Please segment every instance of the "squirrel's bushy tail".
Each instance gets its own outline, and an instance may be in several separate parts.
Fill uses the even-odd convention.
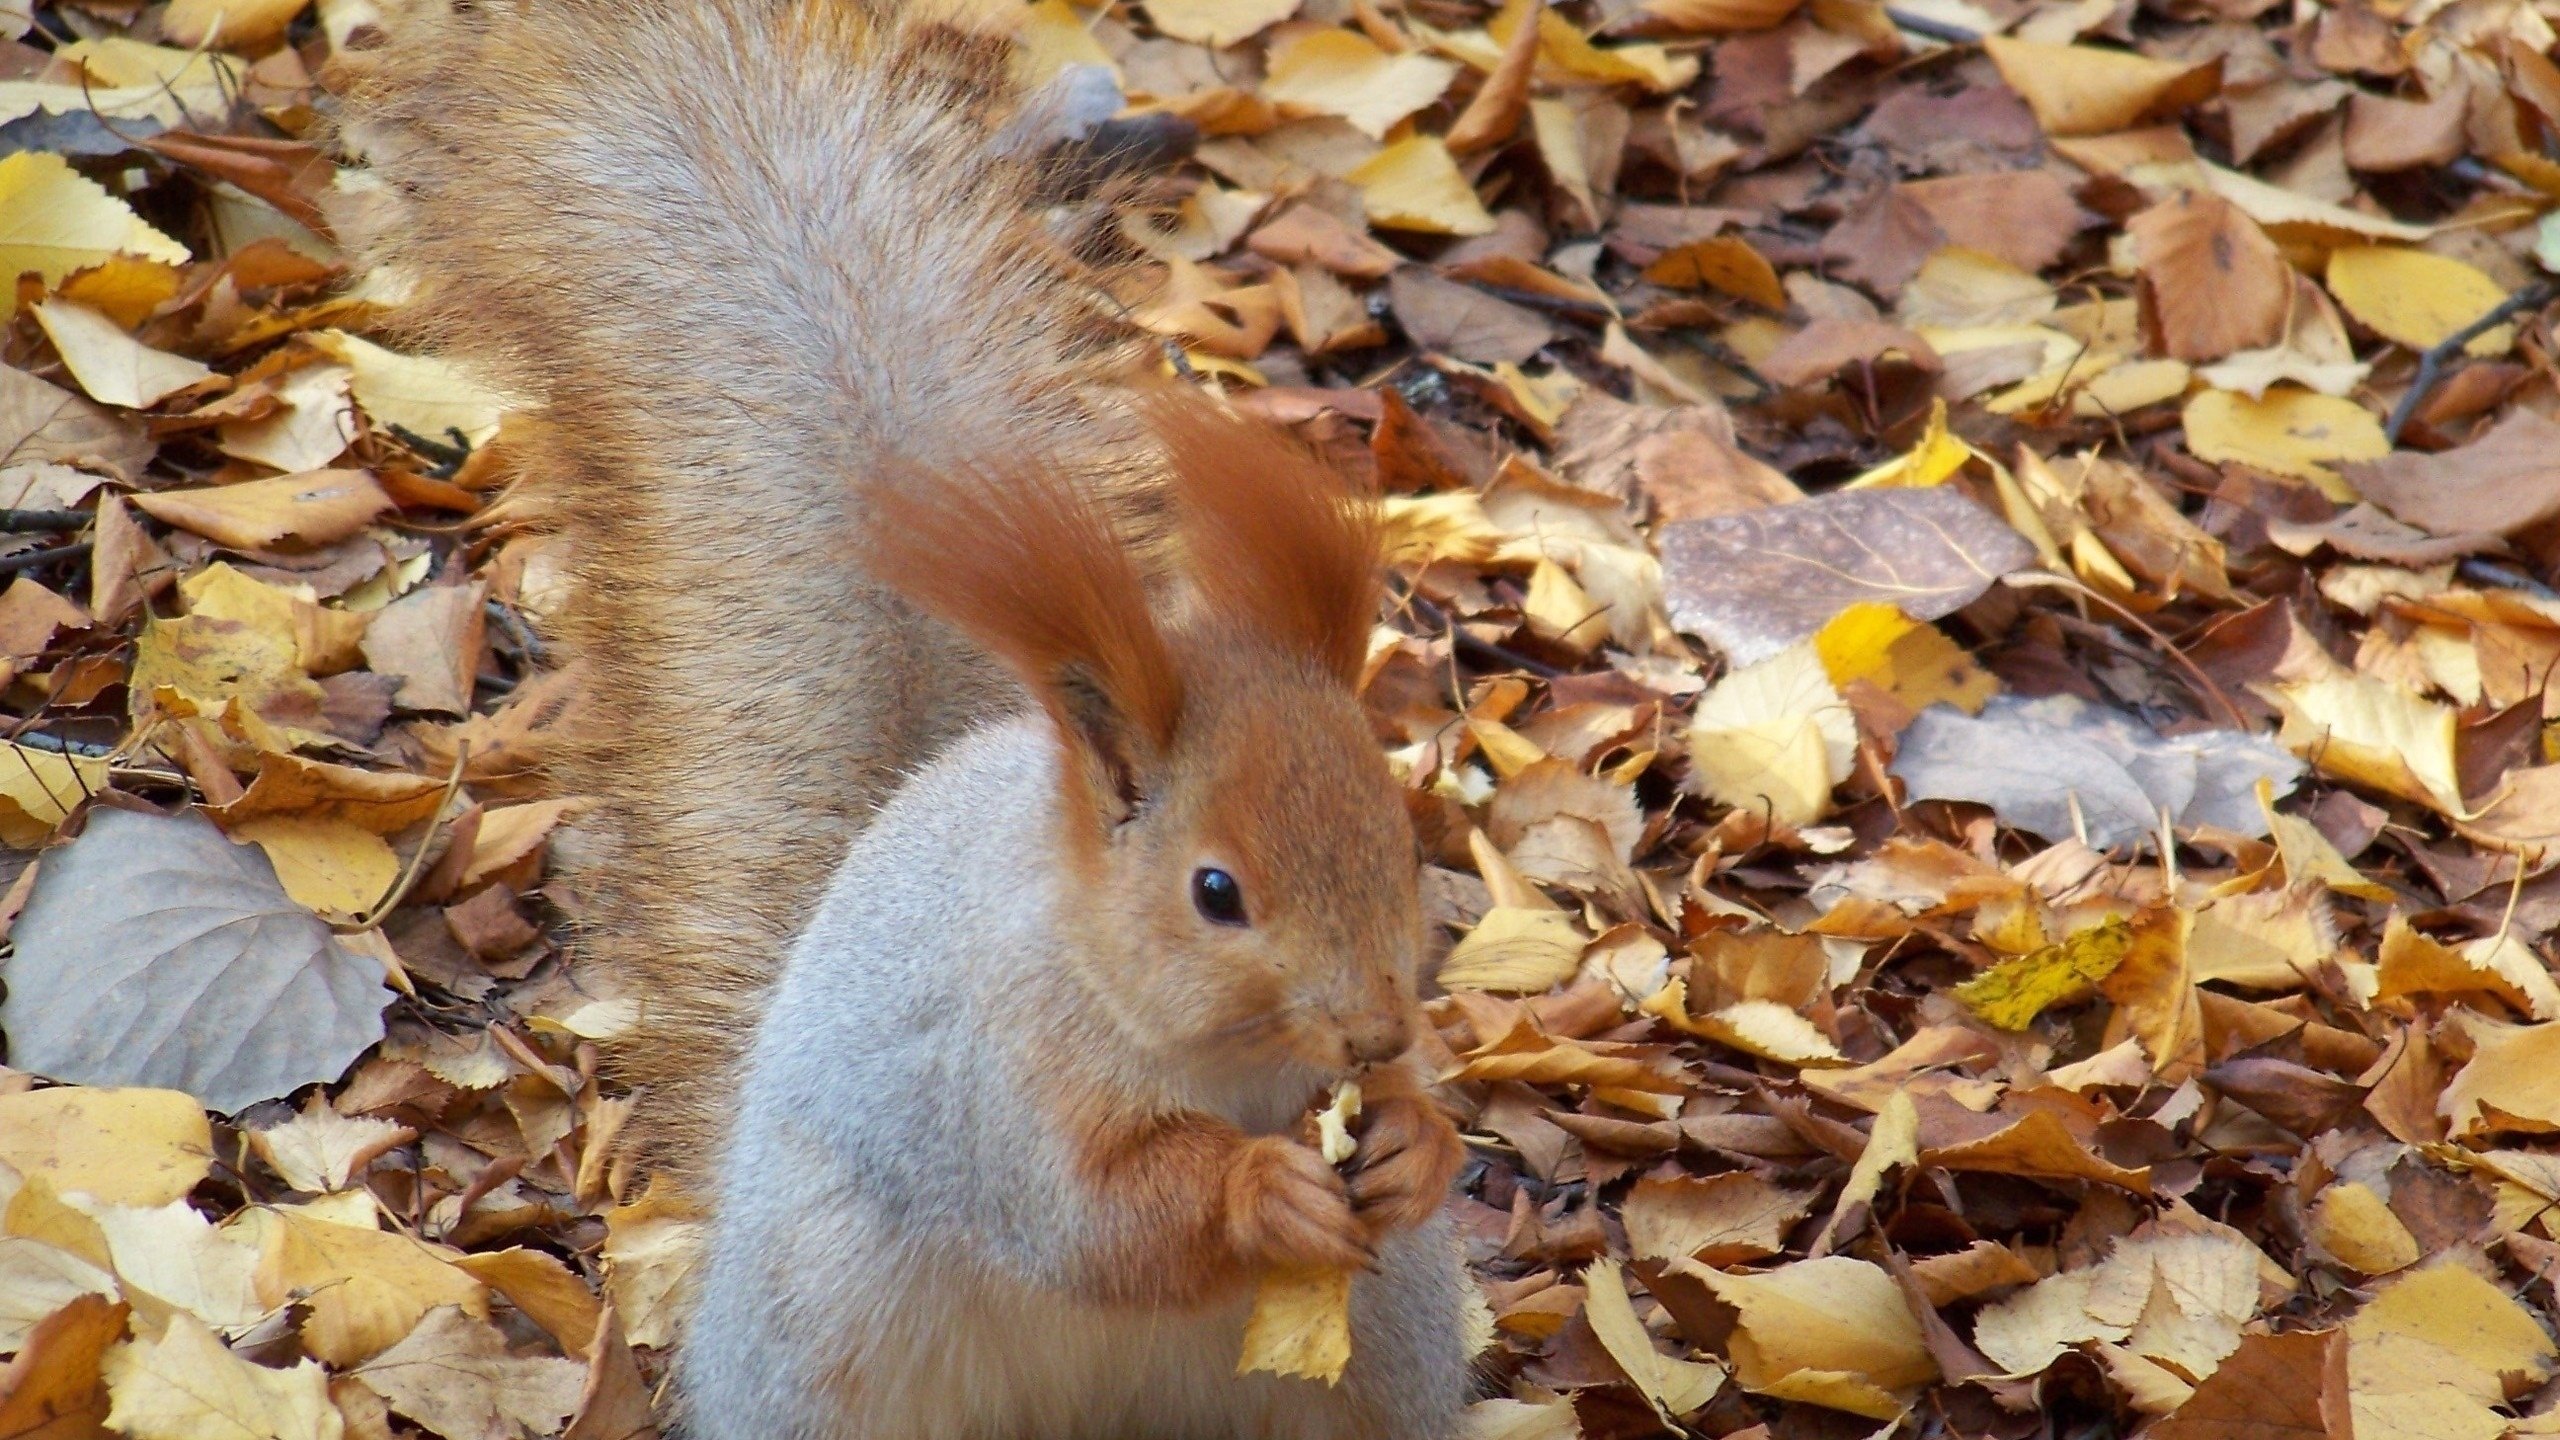
[[[1072,468],[1102,467],[1121,422],[1088,409],[1108,337],[1032,220],[1032,166],[1003,154],[1005,46],[872,3],[755,0],[436,0],[419,5],[354,79],[345,130],[393,191],[371,253],[422,282],[408,319],[433,347],[477,365],[527,403],[506,430],[523,496],[569,540],[574,591],[563,629],[586,674],[586,716],[560,760],[564,790],[597,799],[576,878],[588,914],[580,958],[643,1005],[642,1032],[615,1047],[623,1076],[649,1088],[642,1138],[680,1171],[696,1169],[728,1103],[728,1071],[783,954],[857,827],[907,768],[972,720],[1014,701],[985,661],[865,579],[858,565],[865,485],[889,476],[1042,453]]]

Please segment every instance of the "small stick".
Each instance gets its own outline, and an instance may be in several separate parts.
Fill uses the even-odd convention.
[[[43,567],[57,561],[74,559],[88,554],[93,548],[92,542],[83,541],[0,558],[0,574],[10,574]]]
[[[21,509],[0,508],[0,531],[14,532],[47,531],[67,532],[80,530],[89,525],[94,517],[87,512],[64,510]]]
[[[2408,389],[2392,409],[2384,427],[2386,437],[2396,448],[2403,432],[2421,402],[2442,377],[2443,367],[2470,342],[2524,311],[2538,308],[2554,296],[2552,282],[2537,280],[2521,288],[2474,321],[2425,350]]]

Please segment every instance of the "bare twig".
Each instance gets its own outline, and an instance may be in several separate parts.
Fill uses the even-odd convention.
[[[2424,351],[2410,385],[2388,415],[2384,429],[2386,437],[2395,447],[2420,404],[2442,377],[2443,368],[2472,341],[2523,312],[2538,308],[2551,299],[2555,289],[2549,280],[2537,280],[2521,288],[2474,321]]]
[[[88,512],[64,510],[26,509],[0,508],[0,531],[13,532],[48,531],[66,532],[80,530],[89,525],[94,517]]]
[[[74,559],[87,555],[93,548],[92,542],[83,541],[0,558],[0,574],[12,574],[42,567],[60,561]]]
[[[2218,705],[2237,728],[2248,730],[2251,722],[2226,693],[2207,673],[2164,635],[2135,612],[2070,576],[2038,571],[2028,571],[2002,576],[2002,583],[2017,588],[2054,588],[2073,593],[2103,606],[2148,637],[2199,686],[2204,694]]]
[[[1399,587],[1401,601],[1412,608],[1425,625],[1448,634],[1456,653],[1479,665],[1526,671],[1542,679],[1553,679],[1567,673],[1557,667],[1471,635],[1451,616],[1416,591]]]
[[[457,743],[454,762],[438,806],[428,819],[428,827],[399,877],[375,906],[365,913],[335,928],[344,933],[358,933],[375,927],[404,901],[424,870],[424,862],[445,822],[446,811],[461,787],[470,752],[469,742]]]

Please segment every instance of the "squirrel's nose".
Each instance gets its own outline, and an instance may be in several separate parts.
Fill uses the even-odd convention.
[[[1389,1060],[1403,1053],[1411,1041],[1410,1021],[1401,1008],[1357,1013],[1342,1020],[1342,1030],[1353,1058],[1357,1063],[1368,1064]]]

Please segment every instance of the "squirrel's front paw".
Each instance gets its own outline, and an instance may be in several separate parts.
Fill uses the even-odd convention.
[[[1448,1117],[1425,1096],[1417,1093],[1392,1095],[1369,1107],[1352,1164],[1349,1189],[1355,1211],[1372,1237],[1417,1225],[1436,1213],[1447,1198],[1452,1181],[1464,1160],[1464,1147]]]
[[[1227,1236],[1238,1256],[1254,1269],[1363,1269],[1370,1262],[1369,1233],[1355,1212],[1343,1179],[1314,1149],[1281,1137],[1260,1137],[1246,1143],[1227,1172],[1225,1191]]]

